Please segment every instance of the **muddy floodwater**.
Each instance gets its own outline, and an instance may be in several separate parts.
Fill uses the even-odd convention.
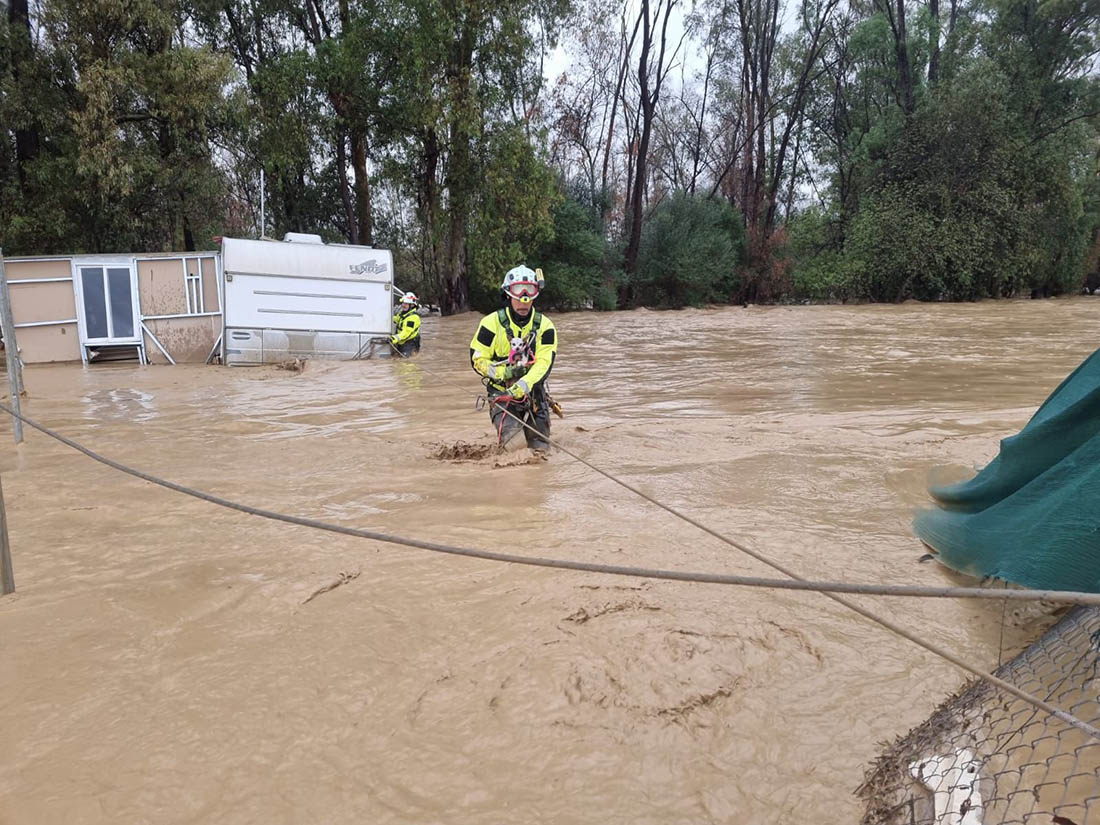
[[[462,559],[277,523],[219,508],[118,473],[32,430],[18,450],[3,423],[0,462],[18,593],[0,599],[0,821],[6,825],[102,823],[851,823],[863,810],[852,793],[882,743],[921,721],[965,679],[958,669],[817,594],[621,578]],[[593,463],[808,578],[939,585],[973,583],[927,561],[909,528],[934,466],[961,477],[991,459],[1055,386],[1097,346],[1099,300],[1085,298],[955,305],[742,308],[554,316],[561,344],[550,385],[567,418],[553,421],[552,437]],[[502,458],[455,446],[489,444],[489,417],[473,407],[479,384],[468,363],[468,344],[478,316],[426,319],[419,361],[310,362],[302,373],[275,368],[59,366],[27,368],[24,413],[116,461],[254,506],[441,543],[616,564],[772,576],[769,568],[640,499],[561,452],[537,461],[524,451]],[[1043,624],[1042,611],[986,602],[851,597],[987,669],[1020,650]]]

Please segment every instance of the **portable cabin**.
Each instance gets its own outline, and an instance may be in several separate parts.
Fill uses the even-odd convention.
[[[393,302],[393,269],[391,252],[370,247],[321,243],[320,236],[287,234],[285,241],[222,238],[220,250],[187,253],[32,256],[3,258],[20,358],[25,364],[70,361],[95,362],[129,357],[143,363],[211,362],[217,354],[225,364],[271,363],[294,358],[361,358],[390,333]]]
[[[41,256],[4,258],[4,264],[20,356],[24,363],[104,360],[121,356],[135,358],[142,363],[168,363],[209,360],[219,341],[222,324],[220,256],[213,251],[184,253]]]

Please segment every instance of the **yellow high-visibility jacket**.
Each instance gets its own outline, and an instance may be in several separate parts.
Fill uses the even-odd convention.
[[[548,377],[553,366],[558,344],[555,327],[549,318],[534,310],[525,318],[518,317],[509,306],[488,315],[482,319],[470,345],[471,364],[476,372],[490,379],[490,388],[502,392],[512,383],[523,378],[530,392]],[[511,351],[511,342],[514,337],[527,341],[534,355],[533,362],[528,365],[524,374],[505,379],[505,371]]]
[[[394,315],[393,319],[395,327],[394,344],[399,346],[404,343],[418,337],[420,332],[421,321],[420,317],[415,309],[411,309],[403,314],[399,312]]]

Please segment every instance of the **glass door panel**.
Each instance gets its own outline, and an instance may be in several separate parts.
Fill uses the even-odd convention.
[[[127,268],[116,268],[112,267],[107,269],[107,274],[110,316],[110,338],[132,338],[134,334],[134,309],[132,300],[131,281],[131,270]]]
[[[85,323],[88,338],[92,339],[109,338],[108,316],[104,286],[103,267],[82,267],[81,272],[81,278]]]

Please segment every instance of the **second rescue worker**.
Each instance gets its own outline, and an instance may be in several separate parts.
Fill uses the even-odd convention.
[[[393,317],[395,332],[390,337],[390,343],[397,352],[404,357],[408,357],[421,350],[420,332],[421,320],[417,311],[419,304],[417,296],[411,291],[403,295]]]
[[[547,450],[550,426],[549,415],[552,404],[546,389],[546,381],[554,364],[557,348],[556,330],[551,320],[533,308],[533,302],[541,290],[542,279],[527,266],[521,265],[507,271],[501,286],[508,304],[482,319],[470,345],[470,355],[473,368],[484,377],[490,400],[490,415],[502,446],[520,429],[524,430],[528,447],[538,450]],[[517,417],[536,431],[523,426]],[[506,409],[517,418],[505,414]]]

